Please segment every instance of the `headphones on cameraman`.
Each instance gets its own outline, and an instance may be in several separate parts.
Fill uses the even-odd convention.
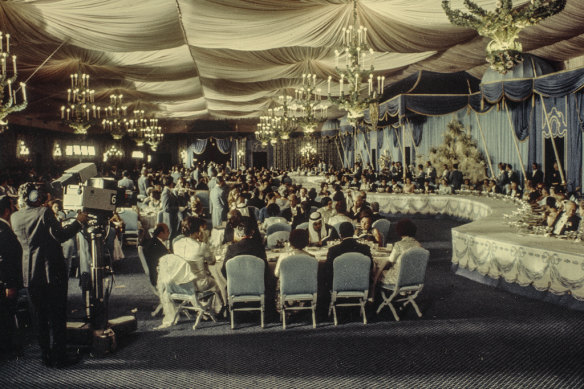
[[[46,199],[46,194],[42,191],[41,186],[35,183],[29,182],[21,185],[18,190],[19,198],[23,202],[28,206],[38,206],[43,203]]]

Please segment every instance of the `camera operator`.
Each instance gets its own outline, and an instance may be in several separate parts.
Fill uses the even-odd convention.
[[[8,221],[14,208],[12,202],[8,196],[2,195],[0,198],[0,243],[0,284],[0,350],[2,355],[7,356],[16,351],[16,348],[20,346],[20,340],[17,335],[15,319],[15,315],[17,306],[18,290],[22,287],[22,249]]]
[[[67,266],[62,252],[61,243],[73,237],[87,220],[88,215],[84,213],[77,214],[77,221],[69,225],[62,227],[50,208],[41,206],[46,199],[43,189],[32,183],[25,183],[18,189],[19,203],[24,206],[11,216],[12,227],[23,248],[23,285],[28,288],[29,297],[34,308],[38,323],[39,339],[43,364],[52,367],[63,367],[77,361],[66,358],[66,349],[67,293],[68,281]]]

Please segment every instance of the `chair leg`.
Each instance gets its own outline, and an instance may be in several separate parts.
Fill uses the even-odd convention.
[[[156,308],[151,314],[152,317],[155,317],[161,312],[162,308],[162,304],[158,304],[158,306]]]
[[[313,328],[316,328],[316,313],[315,315],[316,310],[316,306],[314,305],[312,305],[312,314]]]
[[[201,311],[200,310],[197,314],[196,320],[192,328],[193,330],[197,330],[196,329],[200,321],[202,316],[203,316],[203,312]]]
[[[286,317],[284,305],[283,303],[281,312],[282,318],[282,322],[283,328],[285,331],[286,327]]]
[[[389,301],[388,305],[391,310],[396,321],[400,321],[400,319],[392,303],[390,302]]]
[[[412,299],[410,300],[409,300],[414,308],[419,318],[423,317],[422,316],[422,314],[416,302]]]
[[[336,307],[334,304],[332,307],[334,318],[334,325],[336,326],[338,325],[338,321]]]
[[[233,331],[234,327],[234,313],[232,304],[230,302],[229,306],[230,318],[231,328]]]
[[[365,309],[365,301],[367,300],[362,300],[360,310],[361,308],[361,314],[363,318],[363,323],[366,324],[367,324],[367,319]]]

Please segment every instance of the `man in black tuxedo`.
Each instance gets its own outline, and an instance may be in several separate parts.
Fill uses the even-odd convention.
[[[577,231],[579,227],[580,217],[576,213],[578,207],[577,204],[571,201],[567,201],[564,207],[564,211],[559,214],[558,215],[552,226],[552,231],[554,235],[562,235],[568,231]]]
[[[151,283],[155,286],[157,285],[158,269],[157,270],[159,259],[163,256],[170,253],[164,242],[168,240],[170,236],[170,231],[168,226],[164,223],[158,223],[153,232],[153,237],[145,242],[144,247],[144,256],[148,265]]]
[[[174,192],[173,187],[174,186],[172,177],[166,176],[161,180],[164,187],[161,196],[161,203],[163,214],[162,221],[170,228],[170,239],[172,239],[179,234],[179,219],[178,215],[179,209],[179,202],[177,197]]]
[[[18,294],[18,290],[22,287],[22,248],[8,221],[13,210],[13,206],[12,202],[8,196],[0,196],[0,296],[0,351],[4,355],[8,355],[15,350],[18,345],[18,339],[16,325],[14,318],[16,311]]]
[[[74,236],[80,231],[88,216],[86,213],[79,213],[75,222],[63,227],[50,208],[41,206],[45,199],[40,188],[32,183],[24,183],[19,189],[19,202],[25,205],[11,216],[11,224],[23,250],[22,262],[23,266],[23,285],[28,288],[30,300],[35,310],[39,331],[39,342],[42,354],[42,362],[48,366],[61,367],[75,361],[66,359],[66,334],[68,274],[66,262],[63,255],[61,244]]]
[[[372,254],[369,246],[358,242],[353,236],[354,234],[354,226],[349,222],[342,222],[339,227],[339,234],[341,238],[341,243],[329,248],[324,270],[325,276],[324,282],[327,286],[328,291],[332,285],[333,271],[333,261],[339,256],[346,253],[353,252],[361,253],[367,256],[372,260]]]
[[[544,175],[538,164],[534,162],[533,164],[532,162],[532,170],[530,174],[530,178],[533,182],[535,186],[536,185],[540,183],[543,183],[544,179]]]
[[[453,170],[449,173],[449,177],[448,181],[450,186],[455,190],[459,190],[463,182],[463,176],[462,172],[458,169],[458,164],[453,164]]]

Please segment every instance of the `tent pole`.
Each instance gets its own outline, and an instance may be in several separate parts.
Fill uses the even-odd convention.
[[[518,145],[515,133],[514,128],[507,104],[505,104],[505,108],[509,122],[510,128],[511,133],[518,156],[522,171],[524,178],[525,181],[527,181],[527,176],[523,162]]]
[[[397,137],[399,146],[402,154],[403,166],[403,178],[405,181],[407,166],[405,166],[406,162],[405,155],[405,149],[403,146],[403,138],[400,142],[400,138],[399,136]],[[403,137],[404,128],[403,124],[400,123],[400,125],[402,129],[402,139]],[[394,130],[396,130],[395,127]]]
[[[341,165],[345,164],[343,162],[343,158],[340,152],[340,151],[337,141],[338,138],[335,138],[335,144],[337,152],[338,152],[341,164]],[[341,145],[342,147],[342,143],[341,141]],[[344,147],[343,148],[344,150]]]
[[[550,139],[551,139],[556,161],[557,162],[560,174],[561,175],[562,185],[566,185],[566,182],[561,161],[559,155],[555,141],[552,131],[551,123],[550,123],[545,104],[544,100],[542,95],[540,95],[541,100],[547,125],[550,133]]]
[[[492,163],[486,142],[486,141],[478,115],[475,110],[474,112],[480,133],[484,146],[486,153],[487,159],[489,164],[489,168],[491,173],[491,178],[495,177],[494,176],[494,173],[492,165]]]

